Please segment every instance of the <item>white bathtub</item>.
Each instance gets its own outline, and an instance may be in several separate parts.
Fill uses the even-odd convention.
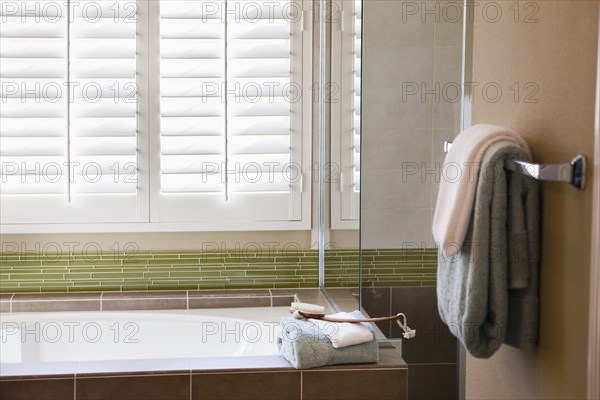
[[[288,314],[288,307],[257,307],[255,308],[141,311],[12,313],[0,315],[1,332],[0,349],[0,362],[6,367],[16,363],[81,362],[108,360],[130,360],[249,356],[269,356],[278,354],[275,342],[280,328],[279,321],[282,316]]]

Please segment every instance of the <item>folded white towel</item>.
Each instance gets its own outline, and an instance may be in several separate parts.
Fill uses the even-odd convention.
[[[373,333],[362,323],[339,323],[324,321],[316,319],[308,319],[319,327],[322,332],[330,339],[334,348],[341,348],[349,346],[368,342],[374,340]],[[344,312],[333,314],[326,317],[341,319],[358,319],[351,314]]]
[[[478,124],[465,130],[457,136],[445,158],[442,177],[439,190],[433,220],[432,230],[434,239],[445,256],[452,256],[458,252],[463,243],[468,228],[473,206],[482,157],[489,146],[499,141],[506,140],[513,142],[522,148],[530,154],[527,144],[519,135],[505,128],[487,124]]]

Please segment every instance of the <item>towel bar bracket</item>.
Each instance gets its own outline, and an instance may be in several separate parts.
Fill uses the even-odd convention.
[[[570,163],[556,164],[536,164],[514,160],[515,164],[519,165],[521,172],[538,180],[547,181],[559,181],[569,183],[582,191],[585,187],[586,159],[584,155],[579,154],[573,158]]]

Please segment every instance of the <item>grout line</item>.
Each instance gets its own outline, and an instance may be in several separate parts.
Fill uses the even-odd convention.
[[[38,376],[34,375],[26,375],[20,374],[18,375],[14,375],[2,376],[1,382],[8,381],[12,382],[17,381],[52,381],[61,380],[74,379],[76,374],[63,374],[58,376],[52,375],[48,376],[42,375]],[[66,375],[74,375],[71,377]]]
[[[100,297],[100,310],[102,313],[103,309],[103,296],[104,292],[101,292]]]
[[[191,366],[190,365],[189,378],[189,392],[190,396],[189,399],[191,400],[193,399],[192,384],[193,375],[192,374]]]
[[[412,362],[410,363],[405,361],[408,366],[413,365],[427,365],[431,366],[450,365],[456,365],[459,363],[457,362],[450,362],[432,363],[428,363]]]
[[[188,310],[190,309],[189,302],[189,298],[190,298],[189,294],[189,290],[186,290],[186,309]]]
[[[74,389],[73,395],[73,399],[76,400],[77,394],[76,395],[77,387],[77,379],[76,375],[74,375],[73,380],[73,391]]]
[[[303,398],[303,375],[304,371],[302,370],[300,370],[300,399],[302,400]]]

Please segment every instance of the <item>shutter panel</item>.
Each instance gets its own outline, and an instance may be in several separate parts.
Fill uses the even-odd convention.
[[[1,97],[0,112],[0,139],[1,177],[0,194],[11,203],[10,198],[25,195],[67,195],[67,180],[64,175],[67,158],[67,101],[65,84],[67,80],[67,21],[64,5],[56,3],[42,2],[31,4],[0,1],[0,93]]]
[[[331,158],[334,165],[332,172],[340,179],[331,186],[332,200],[331,204],[332,210],[331,224],[333,229],[358,229],[360,178],[360,125],[361,91],[361,28],[362,0],[338,1],[334,9],[342,11],[338,15],[338,29],[332,33],[332,47],[339,57],[332,57],[332,73],[333,79],[338,85],[339,102],[332,104],[332,149]]]
[[[179,194],[191,194],[224,195],[224,187],[221,183],[221,170],[225,160],[225,105],[221,98],[221,93],[225,79],[225,25],[221,20],[221,2],[207,1],[160,1],[160,195],[169,198]]]
[[[160,3],[161,104],[160,121],[160,196],[153,220],[163,222],[210,222],[223,221],[233,227],[236,223],[257,222],[285,222],[302,219],[302,122],[303,103],[290,101],[289,96],[298,96],[298,88],[303,83],[303,36],[299,7],[287,2],[237,0],[219,1],[164,1]]]
[[[135,200],[137,182],[136,125],[137,85],[136,80],[136,4],[130,0],[105,1],[87,0],[78,0],[70,28],[70,78],[72,89],[70,128],[71,146],[71,160],[74,174],[71,195],[120,194]]]
[[[352,189],[354,193],[360,193],[360,173],[361,133],[361,85],[362,63],[362,0],[354,0],[354,29],[353,34],[354,74],[354,84],[353,88],[354,98],[353,142],[352,146],[354,151],[353,163],[354,167],[353,182]],[[358,214],[355,214],[355,218],[358,218]]]
[[[232,195],[245,193],[270,192],[271,197],[277,194],[288,196],[290,191],[290,185],[283,173],[285,166],[291,162],[291,103],[286,96],[286,89],[291,88],[291,55],[292,23],[284,18],[286,2],[266,2],[242,1],[237,0],[228,2],[228,8],[234,12],[228,14],[228,77],[227,81],[228,105],[228,163],[233,172],[228,174],[228,189]],[[287,206],[289,202],[282,198],[281,202]],[[274,8],[267,8],[267,4],[273,4]]]
[[[0,128],[2,175],[1,203],[2,209],[1,222],[6,223],[136,222],[137,187],[136,180],[136,11],[134,2],[125,0],[99,1],[80,0],[69,4],[54,1],[16,2],[2,2],[2,25],[0,31],[0,74],[2,81],[2,100]],[[21,167],[14,171],[15,163]]]

